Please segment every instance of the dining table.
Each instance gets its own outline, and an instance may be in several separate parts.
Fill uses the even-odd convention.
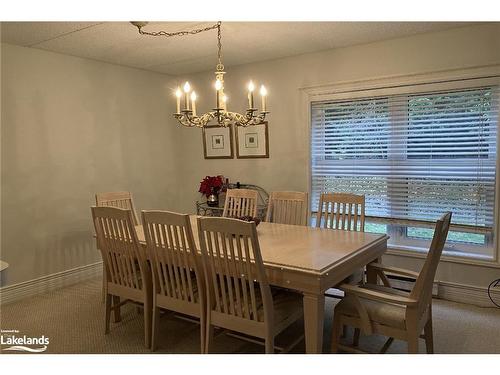
[[[267,278],[270,285],[289,289],[303,294],[303,304],[306,354],[322,353],[323,341],[325,297],[325,292],[371,262],[379,262],[387,247],[388,235],[380,234],[303,226],[263,222],[256,228],[262,257]],[[200,252],[197,223],[197,215],[190,215],[190,220],[196,247]],[[136,230],[139,241],[144,248],[146,244],[142,225],[137,225]],[[368,282],[375,283],[378,275],[367,273]]]

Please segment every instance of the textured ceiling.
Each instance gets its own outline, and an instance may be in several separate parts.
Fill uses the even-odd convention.
[[[158,72],[174,75],[179,75],[209,70],[214,68],[216,61],[216,30],[193,35],[167,38],[143,36],[138,33],[136,28],[127,22],[1,22],[1,38],[2,42],[45,50]],[[224,22],[222,26],[223,58],[226,67],[329,49],[401,37],[421,33],[439,31],[471,24],[455,22]],[[216,22],[151,22],[143,29],[147,31],[165,30],[170,32],[210,26]]]

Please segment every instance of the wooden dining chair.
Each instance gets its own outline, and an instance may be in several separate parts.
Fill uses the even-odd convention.
[[[223,328],[259,338],[264,339],[266,353],[274,353],[274,337],[303,316],[302,301],[302,295],[282,290],[272,291],[267,280],[261,255],[255,222],[245,222],[240,220],[227,218],[206,218],[198,218],[198,232],[207,285],[207,327],[205,351],[208,354],[212,337],[213,326]]]
[[[355,231],[360,231],[364,232],[365,222],[365,196],[346,193],[322,193],[320,198],[316,220],[316,227],[320,227],[340,230]],[[358,270],[343,281],[348,283],[355,284],[363,282],[364,278],[364,268]],[[338,297],[327,292],[325,296],[334,297]]]
[[[92,215],[96,233],[98,247],[101,252],[106,273],[105,292],[106,311],[105,316],[105,333],[108,334],[110,329],[110,314],[114,309],[115,321],[120,321],[120,307],[127,302],[134,302],[144,307],[144,320],[145,346],[150,349],[152,309],[152,291],[151,278],[147,262],[138,240],[134,224],[132,211],[113,207],[91,207]]]
[[[120,192],[112,192],[96,193],[96,206],[100,207],[105,206],[116,207],[124,209],[128,209],[132,211],[134,225],[140,225],[134,203],[131,192],[118,191]]]
[[[267,208],[266,221],[275,223],[297,225],[308,225],[308,193],[304,192],[293,192],[285,191],[283,192],[271,192]]]
[[[339,287],[345,291],[346,297],[335,306],[333,323],[331,351],[336,353],[338,349],[354,352],[363,352],[357,348],[360,329],[365,334],[381,334],[389,337],[381,350],[382,354],[387,350],[395,338],[407,341],[408,345],[408,353],[418,353],[418,338],[425,338],[427,354],[433,353],[432,310],[432,288],[436,271],[446,240],[451,220],[452,212],[447,212],[436,222],[434,234],[424,265],[419,273],[398,268],[385,266],[381,264],[372,264],[368,265],[368,271],[376,273],[381,279],[384,285],[372,284],[367,283],[361,286],[344,284]],[[392,288],[385,272],[416,278],[416,281],[411,292],[406,292]],[[338,340],[343,325],[353,326],[355,330],[353,346],[341,345]]]
[[[116,192],[110,192],[96,193],[95,198],[96,202],[96,206],[101,207],[114,207],[131,210],[132,212],[134,225],[139,225],[139,223],[132,196],[131,192],[123,192],[120,191]],[[102,301],[103,303],[105,300],[105,288],[106,276],[104,268],[103,271]]]
[[[257,207],[258,193],[256,190],[248,189],[227,189],[226,196],[223,213],[223,217],[239,217],[248,216],[257,217]]]
[[[316,221],[316,227],[357,231],[364,231],[365,223],[365,196],[345,193],[322,193],[320,197]]]
[[[153,313],[152,350],[155,351],[159,328],[160,308],[191,316],[200,319],[201,354],[205,343],[205,330],[206,308],[203,270],[197,252],[190,222],[189,215],[163,211],[142,211],[142,219],[147,247],[148,259],[150,259],[153,273]]]

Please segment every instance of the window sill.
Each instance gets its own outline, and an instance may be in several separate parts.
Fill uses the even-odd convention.
[[[451,251],[444,251],[440,261],[445,262],[479,266],[500,269],[500,263],[497,259],[485,257],[480,258],[476,256],[463,254],[464,253],[455,253]],[[388,245],[387,255],[401,256],[404,257],[424,259],[427,257],[427,250],[425,250],[418,248],[406,246],[402,246]]]

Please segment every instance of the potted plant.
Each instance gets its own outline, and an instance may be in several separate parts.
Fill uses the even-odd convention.
[[[199,192],[203,194],[207,197],[207,205],[214,207],[219,205],[219,193],[224,190],[224,183],[223,176],[219,175],[220,176],[206,176],[200,183]]]

